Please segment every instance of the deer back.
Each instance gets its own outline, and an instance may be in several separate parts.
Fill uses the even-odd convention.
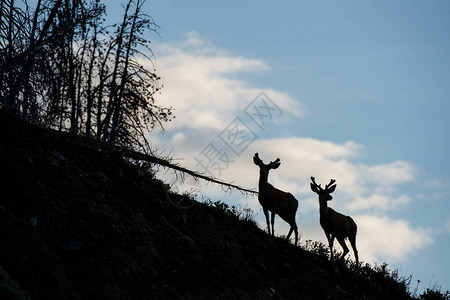
[[[295,214],[298,207],[298,202],[295,197],[291,194],[278,189],[267,183],[267,184],[264,188],[262,196],[260,190],[260,204],[265,208],[279,215],[283,220],[295,218]]]
[[[278,213],[281,218],[288,222],[291,220],[295,219],[295,215],[298,207],[298,202],[296,198],[290,193],[279,191],[284,194],[282,196],[283,200],[278,210]]]
[[[341,237],[345,238],[350,236],[356,234],[356,230],[357,226],[353,219],[350,217],[337,212],[331,208],[328,208],[326,216],[321,216],[320,221],[321,225],[325,232],[332,234],[336,237]]]

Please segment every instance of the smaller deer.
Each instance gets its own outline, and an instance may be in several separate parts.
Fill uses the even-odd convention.
[[[268,164],[264,164],[262,160],[259,158],[258,153],[255,153],[253,160],[256,165],[260,167],[259,190],[258,200],[263,209],[266,219],[269,234],[274,235],[274,225],[275,215],[277,214],[291,226],[286,239],[288,240],[294,230],[295,236],[295,245],[297,245],[298,237],[298,228],[295,219],[298,206],[298,202],[294,196],[290,193],[285,192],[275,188],[267,181],[269,172],[272,169],[277,169],[281,163],[279,158]],[[271,232],[269,221],[269,210],[271,213],[271,220],[272,230]]]
[[[333,200],[330,194],[334,192],[336,187],[334,179],[331,179],[329,184],[326,185],[324,190],[320,185],[316,184],[314,177],[311,177],[312,183],[310,184],[311,190],[319,195],[320,215],[320,224],[324,231],[328,241],[331,253],[331,261],[333,261],[333,246],[334,238],[336,238],[344,251],[340,259],[343,259],[349,250],[345,243],[345,238],[348,238],[352,246],[356,261],[358,273],[359,273],[359,263],[358,252],[356,246],[357,225],[351,217],[340,214],[327,206],[327,201]]]

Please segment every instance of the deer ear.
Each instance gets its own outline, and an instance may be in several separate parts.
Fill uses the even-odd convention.
[[[335,190],[337,186],[338,185],[334,185],[330,187],[327,189],[328,194],[329,193],[333,193]]]

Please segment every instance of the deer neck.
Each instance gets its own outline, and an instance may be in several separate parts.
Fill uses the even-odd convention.
[[[260,202],[263,206],[268,202],[266,201],[270,201],[270,197],[269,194],[271,189],[273,189],[273,187],[267,182],[268,176],[266,175],[260,175],[259,184],[259,194],[258,198]]]
[[[259,182],[259,188],[260,192],[262,190],[266,190],[269,184],[268,181],[268,175],[260,175]]]
[[[320,210],[319,208],[320,213],[320,217],[322,218],[326,218],[328,213],[328,210],[327,201],[319,201],[320,205]]]

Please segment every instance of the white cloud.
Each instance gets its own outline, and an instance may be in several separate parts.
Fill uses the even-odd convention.
[[[385,211],[389,210],[393,210],[399,206],[404,205],[410,202],[410,197],[406,195],[401,195],[397,197],[389,195],[377,194],[372,194],[367,197],[359,197],[355,200],[347,204],[345,207],[352,211],[358,211],[381,210]]]
[[[172,140],[172,141],[174,144],[183,142],[185,139],[185,134],[181,132],[176,133],[173,137]]]
[[[385,186],[389,186],[410,181],[413,179],[414,172],[415,170],[414,166],[409,163],[402,161],[394,161],[396,162],[369,167],[364,170],[366,173],[368,180],[374,181],[379,183]]]
[[[338,187],[329,206],[344,214],[352,215],[359,226],[358,243],[362,260],[381,259],[393,259],[399,261],[433,242],[427,229],[414,228],[406,221],[389,219],[389,212],[410,203],[410,196],[399,190],[399,185],[415,181],[415,166],[402,160],[369,166],[357,161],[364,150],[363,145],[350,141],[340,143],[295,136],[268,139],[260,130],[257,138],[239,155],[234,154],[219,138],[219,134],[262,91],[268,94],[283,111],[283,122],[289,122],[303,113],[301,104],[285,93],[269,88],[257,88],[236,75],[246,72],[268,71],[268,66],[261,60],[234,56],[214,47],[195,33],[190,33],[186,41],[176,45],[163,45],[158,51],[157,71],[163,79],[164,87],[157,100],[162,105],[175,107],[176,119],[166,126],[166,136],[152,136],[152,142],[159,149],[168,149],[174,158],[183,158],[182,165],[195,170],[204,171],[195,159],[212,141],[221,152],[229,154],[230,162],[221,173],[214,176],[247,188],[257,189],[258,177],[258,167],[253,164],[252,157],[256,151],[265,162],[281,158],[281,167],[270,172],[269,181],[278,188],[293,193],[300,202],[297,218],[304,239],[319,239],[324,241],[325,237],[318,223],[318,197],[309,189],[310,176],[315,176],[318,183],[326,184],[332,178],[337,180]],[[249,207],[257,213],[261,228],[265,228],[265,221],[256,197],[245,197],[238,193],[228,194],[219,186],[200,182],[201,194],[232,204],[240,204]],[[278,218],[275,226],[278,234],[286,234],[289,226]],[[282,126],[275,119],[269,126]],[[187,191],[193,187],[185,184]],[[164,173],[166,178],[174,175]]]
[[[430,230],[419,228],[412,228],[410,224],[403,220],[392,220],[387,217],[383,217],[364,215],[353,217],[358,225],[357,246],[362,256],[368,260],[372,259],[376,261],[403,261],[413,252],[429,245],[433,242]]]
[[[450,233],[450,216],[448,216],[445,222],[444,229],[446,233]]]
[[[180,44],[166,44],[159,47],[156,51],[158,58],[155,64],[158,73],[161,77],[163,86],[162,93],[155,96],[158,103],[165,106],[171,106],[175,108],[176,119],[166,125],[166,129],[205,128],[212,128],[216,130],[221,130],[233,119],[237,110],[243,110],[262,90],[276,100],[281,109],[288,111],[292,114],[298,116],[303,113],[299,103],[286,94],[269,88],[265,89],[258,89],[249,85],[246,81],[239,78],[238,74],[267,71],[269,67],[261,60],[235,56],[230,55],[204,41],[198,34],[192,32],[187,35],[187,40]]]

